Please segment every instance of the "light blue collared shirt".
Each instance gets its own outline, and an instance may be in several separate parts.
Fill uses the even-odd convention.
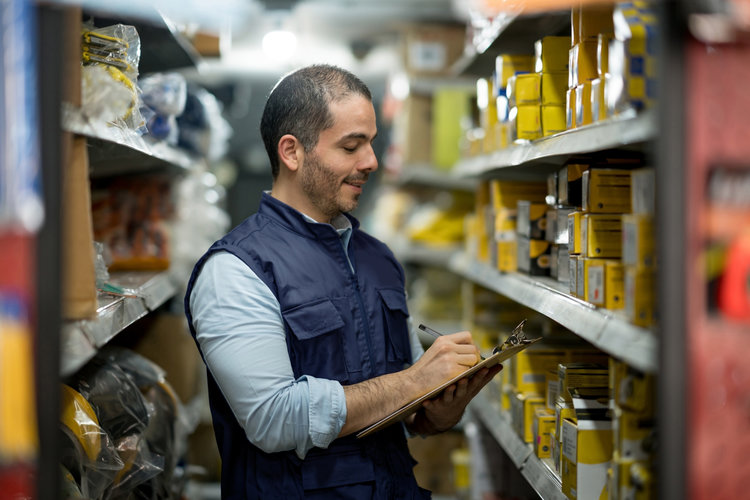
[[[237,257],[227,252],[218,252],[207,259],[194,285],[190,298],[190,305],[196,337],[209,369],[250,442],[266,452],[293,450],[302,459],[312,447],[326,448],[338,435],[346,420],[347,410],[343,387],[338,381],[305,376],[295,379],[288,355],[285,330],[278,301],[271,291],[256,274]],[[342,215],[332,222],[342,238],[342,244],[347,249],[352,232],[351,222]],[[410,340],[414,362],[424,353],[415,331],[410,329]],[[310,223],[318,223],[306,216]]]

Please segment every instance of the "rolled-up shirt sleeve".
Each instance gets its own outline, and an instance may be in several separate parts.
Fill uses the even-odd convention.
[[[313,447],[325,448],[337,437],[346,419],[346,405],[343,387],[338,381],[305,376],[295,379],[288,354],[284,326],[278,301],[262,280],[236,256],[226,252],[218,252],[206,261],[194,285],[190,298],[190,306],[197,340],[209,369],[250,442],[267,452],[294,450],[301,459]]]

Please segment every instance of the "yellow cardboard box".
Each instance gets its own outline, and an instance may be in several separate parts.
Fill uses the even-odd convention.
[[[596,398],[576,397],[573,402],[576,414],[576,422],[566,418],[562,423],[561,461],[562,483],[562,491],[569,499],[602,499],[607,485],[607,471],[612,460],[613,444],[612,422],[606,417],[607,405]]]
[[[631,171],[622,169],[600,168],[592,168],[583,173],[582,202],[584,211],[592,213],[629,213],[631,209]]]
[[[546,408],[539,407],[535,409],[535,413],[532,432],[534,437],[533,444],[534,451],[537,457],[542,458],[551,458],[551,435],[554,428],[555,420],[555,415]]]
[[[578,260],[582,258],[580,255],[573,254],[569,254],[569,272],[568,276],[569,282],[569,291],[572,296],[578,297],[578,282],[579,278],[578,273]]]
[[[535,59],[535,55],[522,55],[500,54],[495,58],[495,73],[497,80],[496,84],[498,89],[505,89],[508,83],[509,78],[513,76],[517,73],[534,72]]]
[[[513,359],[510,370],[511,377],[510,382],[518,392],[529,393],[546,394],[546,375],[549,370],[557,370],[557,366],[567,360],[567,352],[564,348],[546,347],[548,346],[540,347],[533,346],[517,354]]]
[[[535,202],[543,203],[546,195],[546,183],[542,182],[516,181],[499,180],[494,179],[489,182],[489,188],[490,198],[492,205],[495,209],[504,208],[513,210],[517,209],[518,200],[528,200]]]
[[[604,295],[605,299],[604,308],[614,310],[625,308],[624,275],[624,266],[620,261],[608,259],[605,262],[605,280]]]
[[[623,459],[634,460],[653,460],[655,449],[655,420],[653,417],[644,415],[619,408],[615,408],[613,421],[614,439],[614,448]]]
[[[576,118],[576,93],[574,88],[571,88],[566,91],[566,129],[572,129],[576,128],[577,119]]]
[[[593,40],[581,41],[572,47],[569,52],[570,67],[569,76],[568,87],[572,88],[598,77],[597,60],[597,40]]]
[[[568,62],[569,50],[571,46],[571,37],[565,36],[547,36],[535,42],[535,72],[542,73],[568,71]]]
[[[542,133],[545,137],[559,133],[566,130],[566,109],[564,105],[541,105]]]
[[[560,363],[558,366],[558,391],[559,397],[570,403],[573,398],[572,394],[574,390],[580,390],[596,388],[606,388],[604,392],[608,391],[609,381],[608,366],[600,364],[575,362],[573,363]]]
[[[541,73],[541,105],[548,105],[564,106],[566,102],[566,92],[568,88],[568,72],[564,71]]]
[[[606,118],[606,105],[605,100],[603,79],[600,76],[591,81],[592,89],[591,100],[592,98],[592,118],[595,123]]]
[[[534,140],[540,138],[542,133],[541,124],[541,109],[539,105],[523,105],[511,108],[509,115],[510,138],[512,143],[518,140]]]
[[[581,225],[582,224],[583,212],[579,211],[575,211],[568,213],[568,221],[567,225],[568,231],[568,248],[570,254],[581,254],[583,250],[582,230]]]
[[[527,443],[532,443],[534,439],[533,430],[533,423],[536,408],[544,408],[544,397],[533,393],[523,393],[517,392],[511,400],[511,411],[513,427],[516,432],[523,441]]]
[[[590,81],[586,81],[575,86],[575,95],[576,111],[575,115],[576,119],[576,127],[581,127],[593,123],[593,119],[591,103],[591,95],[592,87]]]
[[[652,325],[654,321],[655,303],[655,292],[654,288],[655,284],[653,268],[625,266],[625,307],[626,315],[632,323],[638,326],[647,327]]]
[[[647,416],[653,416],[654,412],[655,385],[654,376],[639,371],[625,363],[614,358],[610,358],[610,374],[612,397],[616,405],[625,410]]]
[[[636,266],[651,267],[655,265],[654,221],[652,216],[647,214],[626,214],[622,216],[622,259],[624,264],[631,266]]]
[[[622,216],[618,214],[584,214],[581,221],[581,256],[592,258],[620,258],[622,254]]]

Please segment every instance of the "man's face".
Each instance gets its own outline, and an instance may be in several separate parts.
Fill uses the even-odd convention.
[[[330,109],[334,118],[334,125],[320,133],[318,142],[313,151],[305,154],[305,158],[299,172],[300,187],[317,213],[308,215],[322,222],[326,222],[343,212],[348,212],[356,208],[364,185],[370,173],[377,169],[377,160],[371,145],[377,132],[374,109],[371,102],[362,96],[356,95],[330,104]]]

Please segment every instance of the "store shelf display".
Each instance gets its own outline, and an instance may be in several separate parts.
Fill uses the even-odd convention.
[[[99,293],[98,300],[97,317],[90,319],[65,322],[63,326],[61,348],[61,375],[66,376],[74,373],[84,365],[104,346],[128,326],[157,308],[174,295],[178,287],[167,272],[146,272],[125,271],[111,274],[109,283],[122,289],[124,294]]]
[[[482,422],[511,459],[522,475],[539,495],[539,497],[548,500],[566,500],[567,498],[562,492],[560,479],[545,462],[534,454],[532,445],[524,443],[512,427],[509,416],[506,412],[502,412],[499,405],[500,397],[496,386],[490,384],[470,402],[469,409],[472,416]]]
[[[607,353],[620,358],[643,371],[654,373],[657,369],[657,339],[654,331],[632,325],[621,315],[613,311],[603,310],[568,294],[568,287],[550,278],[529,276],[517,273],[502,273],[485,264],[473,261],[460,252],[451,259],[449,266],[453,271],[476,283],[509,297],[521,304],[539,312],[567,328]]]
[[[622,114],[604,121],[521,144],[517,144],[491,153],[461,160],[455,167],[455,172],[465,177],[474,177],[495,174],[522,176],[543,177],[560,166],[572,156],[600,151],[642,148],[645,143],[653,140],[656,136],[656,115],[648,111],[638,114],[632,112]]]

